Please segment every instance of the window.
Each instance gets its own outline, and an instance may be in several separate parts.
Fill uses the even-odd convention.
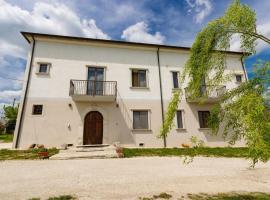
[[[37,73],[40,74],[49,74],[49,72],[50,64],[46,63],[39,63],[39,65]]]
[[[242,75],[235,75],[236,79],[237,84],[238,83],[241,83],[242,81]]]
[[[146,72],[146,70],[140,70],[132,69],[132,87],[147,87]]]
[[[133,111],[133,129],[149,129],[148,116],[148,111]]]
[[[32,115],[42,115],[43,105],[33,105]]]
[[[178,74],[180,73],[177,72],[172,72],[173,80],[173,88],[179,88]]]
[[[198,111],[199,121],[200,128],[208,128],[208,119],[210,115],[210,112],[208,111]]]
[[[183,126],[183,111],[182,110],[178,110],[176,113],[177,117],[177,128],[181,129],[185,128]]]

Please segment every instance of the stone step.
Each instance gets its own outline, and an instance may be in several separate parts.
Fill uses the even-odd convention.
[[[80,148],[89,148],[102,147],[107,147],[111,145],[107,144],[92,144],[90,145],[78,145],[75,147]]]
[[[86,149],[82,148],[73,148],[65,150],[60,150],[58,154],[52,156],[50,159],[55,160],[60,160],[77,159],[96,158],[117,158],[118,156],[118,154],[116,152],[116,148],[113,146],[109,146],[107,147],[103,147]]]

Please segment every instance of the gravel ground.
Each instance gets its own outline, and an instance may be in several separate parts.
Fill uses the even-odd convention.
[[[117,159],[95,159],[73,160],[56,160],[24,161],[8,161],[0,162],[0,199],[17,199],[21,200],[36,197],[40,197],[44,199],[48,197],[69,194],[77,196],[80,199],[92,199],[96,200],[103,199],[115,200],[122,199],[137,199],[140,197],[147,197],[164,192],[172,194],[175,198],[187,193],[210,193],[240,191],[251,191],[270,192],[270,163],[264,164],[260,164],[254,169],[248,169],[249,162],[243,159],[227,158],[205,158],[201,157],[195,158],[194,162],[188,165],[182,164],[182,160],[177,157],[151,157],[147,158],[139,157],[141,158]]]
[[[4,143],[0,142],[0,149],[11,149],[12,147],[12,143]]]

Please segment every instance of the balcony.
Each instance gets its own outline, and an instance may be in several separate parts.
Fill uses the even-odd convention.
[[[218,102],[225,93],[226,91],[226,86],[213,86],[203,85],[205,86],[201,86],[200,93],[202,94],[198,97],[192,98],[192,96],[187,90],[187,88],[185,88],[185,95],[187,102],[194,103],[202,102],[213,103]]]
[[[102,81],[82,80],[70,80],[70,89],[69,94],[72,98],[75,101],[79,101],[90,102],[88,101],[95,102],[112,102],[116,100],[117,88],[117,82],[115,81]]]

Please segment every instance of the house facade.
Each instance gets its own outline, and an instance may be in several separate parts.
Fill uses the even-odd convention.
[[[199,101],[189,99],[188,94],[184,94],[175,117],[175,126],[165,141],[157,137],[159,133],[167,107],[174,91],[186,87],[186,83],[180,85],[178,78],[188,58],[190,49],[183,47],[103,40],[73,37],[24,32],[22,34],[31,46],[28,58],[23,89],[13,144],[14,148],[26,148],[33,144],[43,144],[47,147],[58,147],[64,144],[75,145],[108,144],[119,143],[124,146],[151,147],[163,147],[165,143],[169,147],[180,147],[182,143],[189,144],[191,136],[195,136],[204,141],[206,146],[227,146],[226,140],[219,136],[211,136],[207,124],[207,118],[210,110],[214,103],[218,101],[221,94],[225,91],[236,87],[247,79],[242,60],[243,54],[239,52],[227,52],[227,64],[225,73],[233,75],[231,79],[210,93],[208,98],[204,104],[200,104]],[[202,86],[203,91],[207,91],[207,83]]]

